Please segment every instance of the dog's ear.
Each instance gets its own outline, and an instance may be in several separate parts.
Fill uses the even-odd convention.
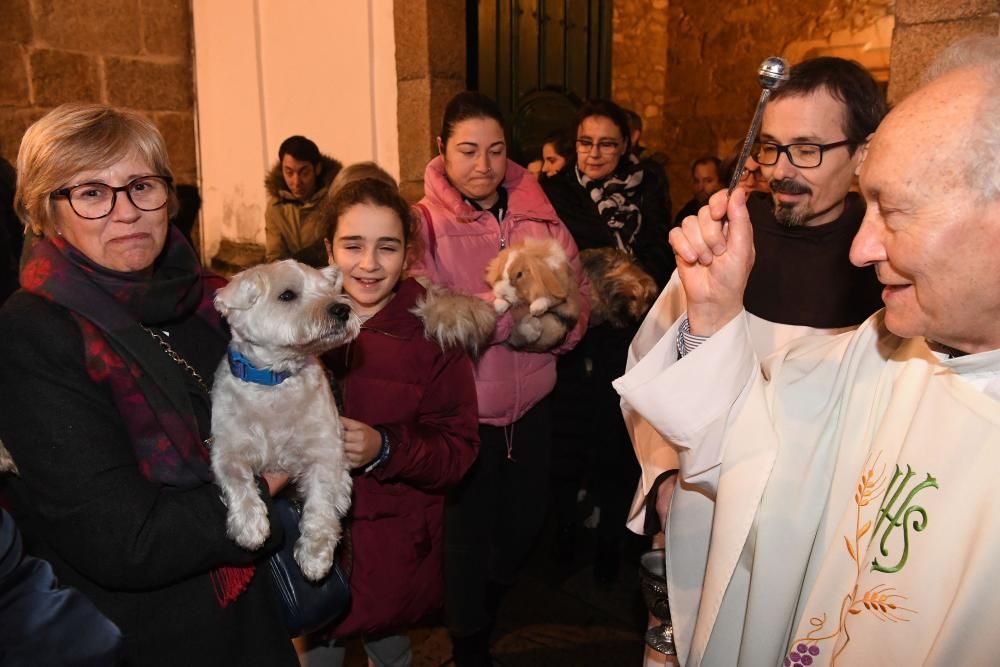
[[[246,310],[253,306],[266,289],[266,281],[260,273],[251,269],[235,276],[226,286],[218,290],[214,299],[215,308],[224,316],[235,310]]]
[[[533,295],[532,299],[544,296],[549,296],[559,299],[565,299],[568,295],[568,290],[566,285],[560,280],[553,269],[543,260],[536,259],[528,264],[528,271],[532,278],[533,286],[534,290],[541,291],[541,294]]]
[[[331,264],[331,265],[325,267],[320,270],[324,277],[334,285],[335,290],[342,291],[343,283],[343,278],[342,273],[336,265]]]

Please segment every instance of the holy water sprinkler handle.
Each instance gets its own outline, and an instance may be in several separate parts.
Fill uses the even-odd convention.
[[[784,59],[773,55],[763,61],[758,70],[758,79],[762,90],[751,125],[747,134],[728,188],[729,196],[738,184],[745,168],[745,163],[753,143],[758,133],[763,111],[772,92],[788,79],[788,65]]]

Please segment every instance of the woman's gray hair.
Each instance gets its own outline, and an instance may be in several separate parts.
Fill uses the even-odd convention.
[[[980,72],[988,88],[966,147],[966,154],[963,158],[967,163],[966,173],[973,188],[979,191],[981,199],[989,201],[1000,198],[1000,37],[973,37],[961,40],[951,45],[938,55],[925,73],[923,82],[927,83],[956,70],[965,69],[974,69]]]
[[[39,234],[51,234],[54,230],[52,191],[74,184],[69,182],[78,172],[109,168],[120,161],[134,156],[147,164],[155,175],[173,177],[163,137],[152,122],[134,112],[97,104],[68,103],[55,108],[27,129],[22,139],[17,159],[17,185],[14,202],[15,210],[23,224]],[[179,207],[176,195],[171,187],[167,208],[169,217],[174,217]]]

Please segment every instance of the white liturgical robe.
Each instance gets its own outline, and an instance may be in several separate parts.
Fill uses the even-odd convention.
[[[676,323],[615,385],[628,405],[677,446],[688,503],[675,496],[667,527],[668,580],[680,662],[686,665],[984,665],[1000,663],[1000,640],[992,631],[1000,614],[1000,597],[991,590],[1000,572],[1000,494],[996,492],[1000,457],[1000,350],[946,360],[931,351],[923,339],[899,339],[885,330],[880,311],[851,334],[801,337],[761,363],[754,352],[747,316],[742,314],[680,361],[676,357]]]

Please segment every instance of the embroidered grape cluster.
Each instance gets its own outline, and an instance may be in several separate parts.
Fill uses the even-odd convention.
[[[788,656],[784,659],[783,663],[784,667],[807,667],[812,664],[816,656],[820,655],[820,648],[816,645],[807,645],[803,643],[799,643],[795,648],[791,650]]]

